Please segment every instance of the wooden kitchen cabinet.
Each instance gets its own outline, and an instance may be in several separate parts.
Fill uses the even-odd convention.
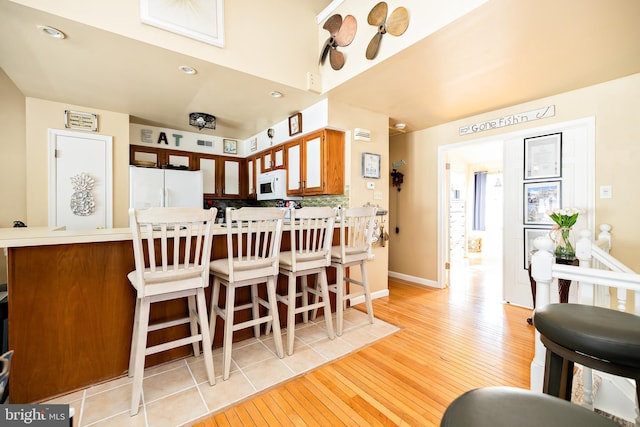
[[[153,166],[161,168],[166,166],[185,167],[191,170],[196,170],[197,166],[195,157],[195,153],[176,150],[164,149],[164,148],[130,145],[130,165],[136,165]]]
[[[245,179],[245,160],[237,158],[204,154],[197,154],[197,168],[203,172],[203,188],[205,197],[228,198],[244,198],[247,194],[247,183]]]
[[[263,152],[260,154],[261,160],[261,171],[262,173],[277,169],[285,169],[285,145],[279,145]]]
[[[344,132],[327,129],[321,131],[310,134],[299,139],[285,144],[285,152],[287,175],[287,196],[299,196],[344,194]]]

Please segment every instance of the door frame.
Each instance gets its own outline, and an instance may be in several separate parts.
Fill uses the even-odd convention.
[[[587,153],[587,167],[590,172],[585,178],[588,198],[587,204],[584,208],[588,227],[593,236],[595,228],[595,116],[555,123],[543,126],[539,126],[511,132],[507,132],[467,141],[442,145],[438,147],[438,249],[437,287],[442,288],[446,285],[447,275],[445,263],[448,259],[447,248],[447,242],[449,238],[448,221],[448,207],[447,198],[448,194],[446,166],[447,160],[447,151],[473,144],[499,140],[506,141],[512,139],[528,137],[533,135],[550,133],[567,128],[582,126],[586,127],[587,133],[586,147]],[[516,201],[507,200],[506,193],[502,203],[504,210],[508,202],[515,203]],[[507,248],[506,237],[503,230],[503,248]],[[503,265],[503,288],[505,285],[504,280],[505,270]],[[503,225],[506,218],[503,214]]]
[[[90,134],[82,132],[57,129],[48,129],[48,159],[49,169],[48,180],[49,192],[48,215],[48,223],[50,227],[56,225],[57,217],[55,201],[57,200],[57,164],[55,151],[57,146],[57,138],[61,136],[93,140],[103,143],[105,160],[105,188],[106,200],[104,200],[105,208],[105,228],[113,228],[113,157],[112,136],[95,134]]]

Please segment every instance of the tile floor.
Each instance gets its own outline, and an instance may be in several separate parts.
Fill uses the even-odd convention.
[[[247,397],[358,349],[397,331],[397,327],[375,318],[374,324],[369,324],[365,313],[350,307],[345,313],[344,335],[331,340],[327,338],[324,318],[318,318],[311,323],[297,325],[293,355],[280,359],[276,356],[272,335],[255,338],[234,344],[230,377],[228,381],[222,381],[222,348],[214,349],[214,367],[216,374],[216,383],[213,387],[208,384],[202,357],[191,357],[146,369],[143,384],[143,403],[138,415],[130,418],[129,411],[131,380],[127,377],[118,379],[66,395],[46,403],[68,404],[75,409],[74,426],[147,426],[151,427],[172,426],[187,426],[204,419],[226,406],[233,404]],[[286,332],[283,328],[283,343]]]

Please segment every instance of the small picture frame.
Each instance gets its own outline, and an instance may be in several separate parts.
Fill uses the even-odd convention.
[[[288,118],[289,130],[289,136],[292,136],[298,134],[302,132],[302,114],[299,112]]]
[[[237,141],[232,139],[223,139],[223,152],[226,154],[237,154]]]
[[[368,178],[380,179],[381,159],[381,155],[372,153],[362,152],[362,177]]]
[[[561,181],[557,180],[555,181],[527,182],[523,183],[524,217],[524,224],[529,225],[552,225],[553,221],[546,212],[550,210],[559,209],[561,205]]]
[[[536,249],[534,242],[536,238],[549,235],[550,230],[549,228],[524,228],[524,259],[523,268],[527,271],[531,261],[531,252]]]
[[[534,179],[557,178],[561,177],[562,173],[562,133],[555,133],[546,135],[527,138],[524,139],[524,180]]]

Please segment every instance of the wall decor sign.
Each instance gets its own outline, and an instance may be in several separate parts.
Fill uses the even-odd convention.
[[[377,154],[363,152],[362,155],[362,177],[367,178],[371,178],[380,179],[381,155]]]
[[[253,137],[250,141],[250,150],[253,152],[257,150],[257,137]]]
[[[98,115],[91,113],[68,110],[64,110],[64,122],[65,128],[75,129],[89,131],[97,132],[98,128]]]
[[[84,172],[75,175],[70,178],[74,192],[71,194],[70,207],[73,214],[79,216],[89,216],[95,211],[95,200],[92,191],[95,181],[91,176]]]
[[[473,124],[460,127],[459,130],[459,135],[461,136],[490,130],[515,125],[526,122],[538,120],[555,116],[555,105],[545,107],[521,113],[504,116],[499,118]]]
[[[561,181],[526,182],[524,184],[523,199],[524,197],[524,224],[533,225],[551,225],[554,223],[546,212],[550,210],[559,209],[561,205]]]
[[[534,242],[537,237],[549,236],[550,228],[524,228],[524,259],[523,268],[527,271],[531,261],[531,252],[536,249]]]
[[[224,47],[224,31],[223,27],[224,19],[224,5],[223,0],[192,0],[186,1],[164,0],[140,0],[140,6],[141,22],[153,26],[204,42],[220,47]]]
[[[524,180],[532,179],[555,178],[561,177],[562,159],[562,133],[556,133],[552,134],[526,138],[524,140]]]
[[[226,154],[237,154],[237,142],[236,140],[228,139],[224,139],[223,142],[223,152]]]
[[[289,117],[288,122],[289,120],[289,135],[292,136],[294,135],[302,132],[302,114],[298,112],[298,113],[295,114]]]

